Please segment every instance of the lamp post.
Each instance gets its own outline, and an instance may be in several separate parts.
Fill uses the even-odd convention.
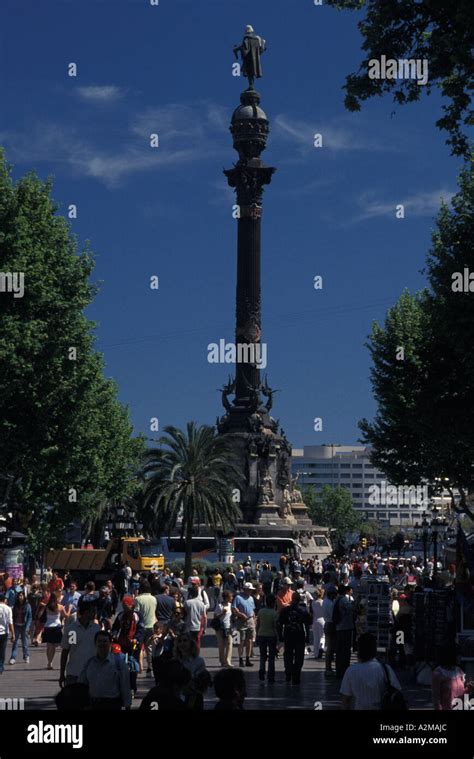
[[[438,515],[438,509],[433,505],[431,512],[432,516],[429,519],[429,514],[424,512],[421,524],[414,525],[416,529],[421,536],[423,542],[424,568],[426,571],[427,565],[428,546],[433,544],[433,561],[434,559],[433,575],[438,574],[438,541],[446,537],[448,526],[448,522],[446,518]]]
[[[424,512],[422,521],[419,527],[421,531],[421,535],[423,544],[423,567],[425,571],[427,567],[427,551],[429,536],[429,523],[427,518],[427,514],[428,513]]]
[[[446,518],[437,516],[435,509],[435,514],[432,520],[431,525],[433,545],[434,566],[433,573],[434,577],[438,572],[438,540],[442,539],[445,537],[448,525]]]
[[[42,506],[42,521],[47,523],[46,531],[43,530],[41,533],[41,538],[39,543],[40,557],[40,582],[42,582],[44,577],[44,565],[46,536],[49,531],[49,518],[50,514],[54,511],[54,506],[47,504]]]

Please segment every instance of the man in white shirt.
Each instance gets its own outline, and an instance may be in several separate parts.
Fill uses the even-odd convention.
[[[95,637],[100,628],[99,624],[93,621],[95,616],[96,606],[93,600],[86,600],[83,596],[78,603],[77,619],[68,621],[65,626],[61,644],[62,648],[59,683],[60,687],[76,683],[83,668],[88,660],[96,654]]]
[[[132,700],[130,682],[129,670],[124,658],[119,657],[111,653],[111,637],[109,632],[100,630],[96,635],[96,655],[87,661],[79,677],[79,682],[88,685],[91,704],[93,709],[102,711],[119,710],[123,707],[130,709]]]
[[[199,590],[197,585],[193,584],[189,589],[188,593],[188,597],[184,604],[185,620],[186,630],[197,643],[199,651],[201,635],[204,633],[207,626],[207,617],[205,605],[199,596]]]
[[[128,561],[125,561],[124,569],[124,573],[127,583],[127,588],[130,588],[130,585],[133,573]]]
[[[12,643],[15,639],[15,636],[13,624],[12,611],[6,602],[6,596],[2,593],[0,596],[0,674],[2,674],[4,670],[4,664],[9,632],[10,632]]]
[[[392,668],[387,665],[383,666],[376,658],[377,649],[376,638],[370,633],[364,633],[358,639],[358,654],[359,662],[350,666],[346,671],[343,678],[340,690],[342,698],[342,708],[346,710],[380,710],[382,706],[382,701],[388,685],[387,676],[392,686],[401,691],[400,684]]]

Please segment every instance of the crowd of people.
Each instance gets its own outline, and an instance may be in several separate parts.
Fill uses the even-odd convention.
[[[305,662],[310,656],[324,661],[324,677],[339,680],[342,709],[405,708],[402,690],[396,671],[410,665],[413,654],[412,629],[413,595],[433,581],[433,563],[424,568],[416,557],[397,561],[383,560],[380,555],[355,552],[345,557],[300,561],[281,555],[278,569],[267,562],[252,562],[251,557],[237,567],[216,568],[201,577],[195,568],[188,579],[166,567],[162,573],[134,574],[126,562],[101,588],[90,580],[80,591],[76,580],[48,569],[44,580],[3,577],[0,584],[0,673],[4,671],[9,634],[12,642],[9,664],[14,666],[21,642],[24,662],[29,664],[29,647],[45,644],[47,670],[54,669],[56,652],[60,648],[58,708],[130,709],[137,692],[137,678],[141,671],[155,683],[141,703],[140,709],[203,709],[205,694],[213,684],[218,701],[216,709],[242,709],[246,694],[245,669],[257,666],[260,682],[275,683],[276,661],[282,660],[285,682],[298,689]],[[376,638],[365,629],[363,583],[372,575],[391,584],[391,636],[386,663],[378,661]],[[454,645],[441,649],[438,665],[433,674],[433,707],[441,710],[452,708],[453,700],[473,688],[457,665]],[[220,671],[211,679],[200,644],[211,627],[216,632]],[[351,655],[356,651],[358,662],[351,664]],[[455,567],[449,567],[446,574],[454,577]],[[392,706],[384,702],[390,692]]]

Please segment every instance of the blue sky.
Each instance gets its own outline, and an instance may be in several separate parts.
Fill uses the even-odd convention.
[[[369,381],[370,360],[364,342],[374,319],[380,321],[405,287],[415,291],[425,283],[421,271],[440,197],[454,193],[460,162],[452,157],[435,123],[443,103],[436,93],[398,109],[389,96],[365,103],[361,112],[353,115],[344,110],[342,86],[347,74],[356,71],[362,58],[356,14],[316,6],[309,0],[163,0],[154,8],[145,0],[3,0],[0,22],[0,83],[3,107],[0,117],[0,139],[17,178],[33,167],[41,177],[54,176],[54,196],[65,214],[70,203],[78,206],[78,218],[70,223],[80,242],[88,239],[98,259],[94,279],[102,281],[101,290],[88,312],[98,323],[97,346],[105,355],[107,374],[117,380],[121,400],[129,405],[135,429],[149,435],[149,418],[158,416],[160,424],[213,423],[222,410],[218,392],[232,367],[207,362],[207,345],[222,338],[232,341],[235,309],[236,223],[232,218],[233,196],[221,171],[236,160],[227,126],[247,80],[232,77],[232,46],[240,41],[248,22],[268,41],[258,88],[272,129],[264,160],[278,169],[265,193],[262,238],[263,338],[268,345],[268,378],[277,389],[274,410],[293,445],[357,442],[357,421],[376,412]],[[160,148],[149,148],[149,134],[159,133]],[[395,219],[395,205],[405,203],[405,219]],[[323,149],[314,149],[312,135],[323,134]],[[150,276],[159,275],[159,291],[149,289]],[[313,431],[314,417],[323,417],[323,432]],[[323,291],[313,288],[315,275],[323,275]],[[77,78],[66,75],[70,62],[77,63]]]

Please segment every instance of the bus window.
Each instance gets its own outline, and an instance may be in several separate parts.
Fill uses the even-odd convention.
[[[192,537],[192,553],[200,553],[206,551],[216,551],[216,542],[214,537]],[[178,537],[173,537],[168,539],[168,551],[171,553],[185,553],[185,540]]]

